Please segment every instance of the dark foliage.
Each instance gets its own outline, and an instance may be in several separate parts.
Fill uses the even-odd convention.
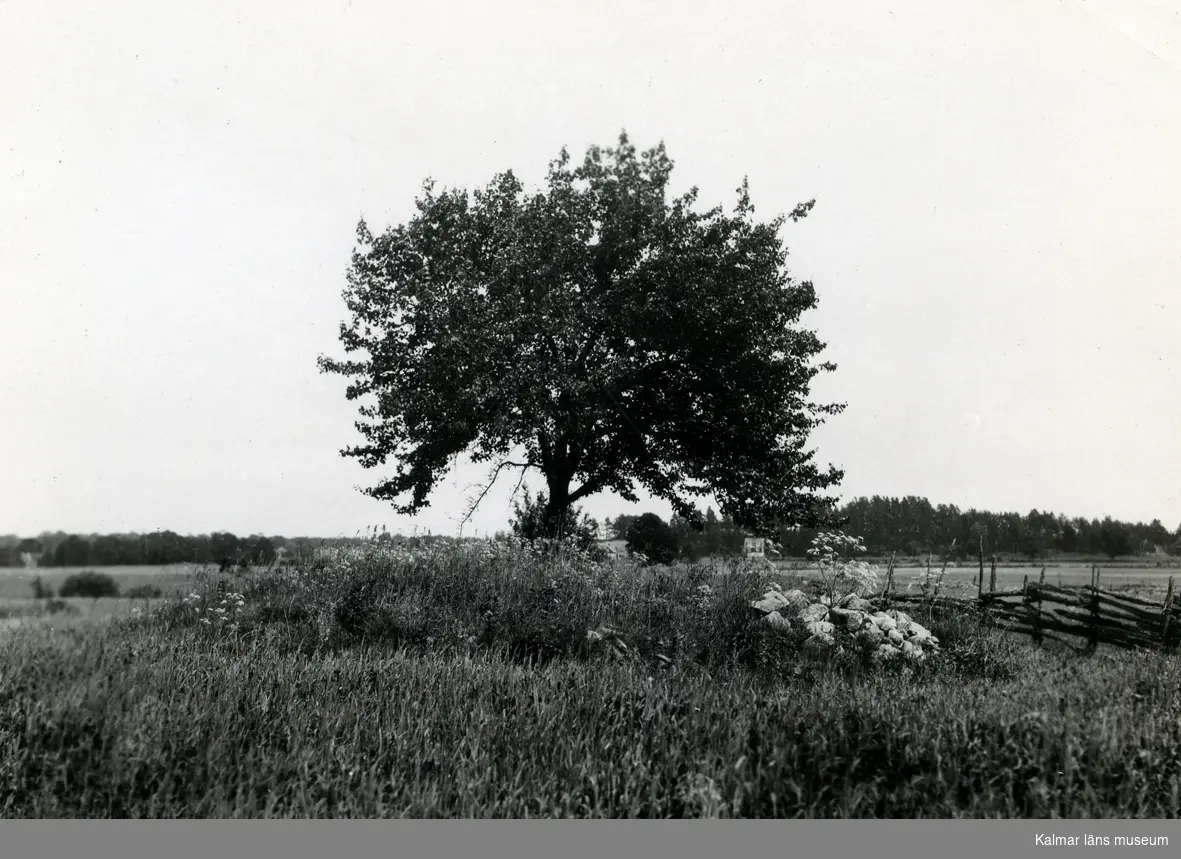
[[[835,500],[822,494],[840,481],[840,470],[818,468],[806,443],[813,428],[842,407],[809,401],[811,380],[834,365],[815,361],[825,345],[797,323],[818,301],[811,283],[792,280],[785,267],[787,253],[779,234],[786,217],[759,224],[744,180],[733,216],[719,208],[696,212],[696,189],[669,202],[666,191],[673,166],[662,145],[639,154],[624,134],[615,148],[592,147],[577,168],[564,150],[550,166],[544,191],[529,194],[511,171],[495,177],[485,189],[438,191],[427,181],[412,220],[375,236],[362,221],[344,296],[350,316],[339,332],[347,360],[320,358],[321,369],[348,378],[347,399],[358,402],[363,443],[341,452],[369,469],[393,462],[395,472],[366,491],[409,515],[422,509],[455,456],[466,452],[477,462],[494,462],[490,485],[504,468],[541,471],[547,484],[546,528],[554,534],[571,504],[605,490],[635,502],[637,486],[670,503],[681,517],[693,518],[692,498],[710,491],[739,524],[762,531],[776,524],[817,524],[825,520]],[[808,215],[812,201],[793,210],[792,221]]]
[[[80,597],[89,598],[115,597],[119,595],[119,587],[116,581],[110,576],[106,574],[87,570],[67,577],[60,587],[58,593],[60,598]]]

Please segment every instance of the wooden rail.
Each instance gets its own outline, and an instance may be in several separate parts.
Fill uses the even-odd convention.
[[[1166,595],[1163,603],[1104,589],[1100,586],[1101,570],[1093,566],[1090,585],[1071,587],[1046,584],[1044,566],[1037,581],[1031,581],[1027,575],[1021,588],[997,592],[994,559],[986,590],[984,556],[980,553],[976,595],[971,598],[954,598],[933,592],[913,595],[884,592],[878,601],[977,612],[982,620],[989,619],[1004,629],[1029,636],[1038,644],[1047,639],[1066,641],[1062,636],[1084,640],[1091,651],[1101,643],[1127,648],[1173,649],[1181,643],[1181,606],[1175,598],[1174,577],[1170,576]]]

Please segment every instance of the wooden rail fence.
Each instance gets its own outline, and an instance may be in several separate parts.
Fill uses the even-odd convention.
[[[1002,628],[1030,636],[1037,643],[1052,639],[1073,646],[1071,639],[1083,639],[1089,651],[1101,643],[1127,648],[1171,649],[1181,645],[1181,606],[1175,598],[1174,577],[1170,576],[1164,604],[1101,588],[1099,567],[1092,567],[1091,585],[1070,587],[1046,584],[1044,567],[1037,582],[1026,576],[1021,589],[996,591],[996,565],[993,561],[988,590],[984,589],[984,565],[982,557],[976,597],[968,599],[940,596],[936,587],[921,595],[883,594],[883,601],[918,604],[953,609],[971,609],[979,612],[981,620],[990,619]]]

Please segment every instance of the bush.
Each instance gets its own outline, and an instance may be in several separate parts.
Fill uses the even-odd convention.
[[[643,554],[651,564],[672,564],[676,557],[678,550],[677,536],[670,526],[654,513],[644,513],[631,525],[626,536],[628,552]]]
[[[551,537],[546,531],[545,513],[547,504],[547,495],[543,490],[534,499],[526,489],[522,502],[513,501],[514,518],[510,520],[511,532],[519,539],[527,543],[544,542]],[[576,507],[567,507],[559,527],[559,537],[571,541],[580,551],[589,552],[595,547],[596,539],[593,521]]]
[[[70,576],[64,581],[59,590],[60,598],[78,597],[87,598],[115,597],[119,596],[119,586],[111,576],[93,571],[84,571]]]
[[[31,584],[34,599],[52,599],[54,596],[53,588],[44,584],[40,576],[37,576]]]

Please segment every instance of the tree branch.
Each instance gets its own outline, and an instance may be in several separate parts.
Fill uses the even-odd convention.
[[[478,498],[470,505],[466,514],[460,523],[460,528],[468,522],[480,504],[494,485],[498,477],[501,470],[506,467],[515,467],[521,469],[522,473],[521,479],[523,480],[525,471],[529,468],[536,466],[532,462],[520,463],[503,460],[498,464],[493,472],[490,480],[484,487]]]
[[[580,375],[584,373],[587,360],[588,360],[591,353],[598,344],[601,339],[601,331],[595,330],[584,344],[576,357],[575,366],[576,370]]]
[[[591,479],[569,495],[569,504],[573,504],[583,498],[596,493],[603,488],[603,483],[597,479]]]

